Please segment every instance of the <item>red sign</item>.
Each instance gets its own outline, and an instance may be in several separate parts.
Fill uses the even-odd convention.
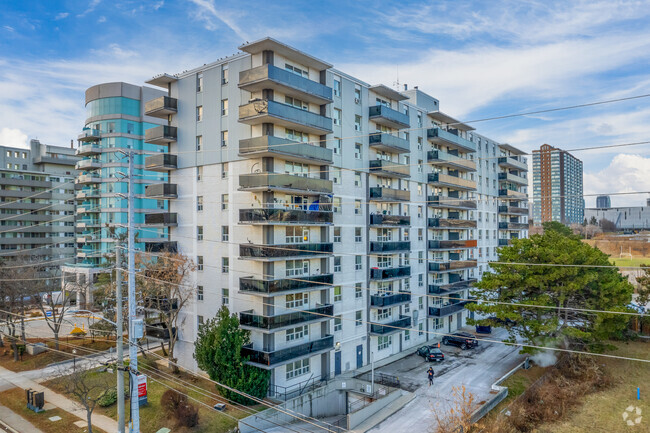
[[[139,404],[140,406],[148,404],[147,403],[147,380],[146,375],[139,375],[137,376],[138,396]]]

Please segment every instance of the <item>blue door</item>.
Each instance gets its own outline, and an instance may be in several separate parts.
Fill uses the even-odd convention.
[[[335,375],[340,375],[341,373],[341,352],[339,351],[337,352],[335,352]]]
[[[357,368],[361,368],[363,365],[363,345],[358,345],[356,350],[357,360]]]

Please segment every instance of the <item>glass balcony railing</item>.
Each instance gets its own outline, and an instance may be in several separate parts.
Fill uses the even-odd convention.
[[[461,311],[465,309],[465,305],[471,302],[469,301],[459,301],[459,302],[444,306],[440,307],[430,307],[428,312],[429,317],[444,317]]]
[[[429,206],[436,207],[458,209],[477,209],[477,204],[475,200],[471,200],[453,197],[434,195],[428,196],[427,201]]]
[[[177,184],[160,183],[162,184],[157,184],[147,185],[145,188],[145,197],[149,198],[164,199],[170,199],[177,198]]]
[[[406,328],[410,328],[411,326],[412,320],[410,316],[399,316],[401,317],[397,320],[382,324],[371,324],[370,333],[374,335],[387,335],[402,331]]]
[[[240,209],[239,214],[239,222],[243,224],[311,224],[320,225],[331,224],[333,221],[333,212],[327,211],[292,209],[261,208],[256,209]]]
[[[379,241],[370,241],[370,252],[383,253],[396,252],[409,251],[411,247],[410,241],[389,241],[385,242]]]
[[[153,144],[162,145],[166,145],[177,140],[177,127],[170,126],[166,125],[156,126],[157,127],[150,128],[145,131],[145,142]]]
[[[411,226],[411,216],[392,215],[376,214],[370,214],[370,225],[396,226]]]
[[[240,278],[240,284],[239,291],[251,294],[260,294],[266,296],[283,293],[311,289],[311,288],[322,289],[326,288],[333,283],[333,274],[323,274],[325,275],[303,276],[298,276],[276,279],[258,279],[251,277],[246,277]]]
[[[387,307],[410,302],[411,300],[411,293],[390,293],[383,295],[371,295],[371,306],[380,308]]]
[[[498,193],[500,197],[518,199],[525,199],[527,198],[527,194],[516,190],[510,189],[499,189]]]
[[[454,260],[456,261],[444,262],[429,262],[429,272],[441,272],[473,268],[477,266],[477,260]]]
[[[74,153],[78,156],[89,156],[99,154],[101,153],[102,149],[98,144],[94,143],[90,144],[80,145]]]
[[[398,177],[402,178],[406,177],[410,177],[410,166],[404,164],[400,164],[395,162],[384,160],[378,159],[380,160],[369,160],[369,168],[371,173],[381,175],[392,177]]]
[[[438,150],[427,151],[427,161],[431,164],[451,167],[465,171],[476,171],[476,162],[472,160]]]
[[[302,358],[320,353],[334,348],[334,339],[331,334],[316,340],[303,343],[293,346],[272,351],[258,350],[254,349],[252,343],[241,348],[241,356],[248,358],[248,362],[261,365],[263,367],[272,367],[297,358]]]
[[[264,65],[241,71],[239,74],[239,87],[252,92],[267,89],[279,90],[284,94],[288,94],[296,96],[300,99],[319,104],[324,104],[332,101],[332,88],[322,84],[269,64]]]
[[[84,129],[80,135],[79,135],[77,140],[80,141],[84,142],[97,141],[101,138],[101,134],[100,130],[96,129],[94,129],[84,128]]]
[[[528,208],[513,206],[502,205],[498,207],[498,213],[509,214],[523,215],[527,215],[528,213]]]
[[[177,155],[169,154],[160,154],[158,155],[147,156],[145,159],[145,169],[149,171],[163,172],[167,172],[173,170],[177,168]]]
[[[267,245],[245,244],[240,244],[240,255],[242,258],[261,259],[267,259],[291,257],[324,256],[333,252],[333,243],[302,243],[300,244],[287,244]]]
[[[428,249],[458,249],[473,248],[477,247],[477,240],[428,240]]]
[[[314,163],[324,163],[331,164],[333,152],[329,149],[308,143],[300,142],[296,142],[283,138],[267,135],[245,139],[239,141],[239,155],[245,157],[262,157],[266,156],[273,157],[283,157],[301,162]]]
[[[499,222],[498,224],[498,228],[504,230],[521,230],[528,229],[529,227],[527,223],[511,222]]]
[[[401,267],[385,268],[370,268],[370,280],[383,280],[388,279],[403,278],[411,276],[411,266],[399,266]]]
[[[333,187],[332,181],[289,174],[265,172],[257,173],[243,174],[239,176],[239,181],[240,189],[245,190],[270,190],[274,189],[279,190],[308,192],[319,193],[332,193]]]
[[[369,119],[374,122],[395,129],[409,128],[410,124],[408,115],[383,105],[369,106]]]
[[[77,177],[77,183],[80,184],[86,184],[101,183],[102,179],[100,175],[92,173],[93,174],[82,174]]]
[[[388,133],[374,133],[369,135],[369,146],[385,151],[395,153],[401,153],[410,152],[410,145],[407,140]]]
[[[512,168],[523,171],[527,171],[528,169],[527,164],[519,159],[515,157],[508,156],[506,157],[499,157],[498,162],[499,166],[508,168]]]
[[[83,159],[76,162],[75,167],[78,170],[91,170],[101,168],[102,165],[100,161],[95,159]]]
[[[449,147],[456,148],[465,152],[476,152],[476,147],[474,143],[458,135],[458,130],[444,130],[436,127],[427,129],[427,139],[431,142]]]
[[[402,190],[385,187],[369,187],[369,199],[372,201],[406,201],[410,200],[410,192]]]
[[[509,173],[498,173],[498,179],[501,181],[508,181],[516,184],[523,185],[528,185],[528,181],[529,180],[524,177],[517,175]]]
[[[302,311],[298,311],[285,314],[270,316],[266,316],[254,314],[253,310],[245,311],[239,313],[241,326],[246,327],[266,330],[271,331],[280,328],[313,322],[317,321],[330,320],[333,313],[333,305],[329,304]]]
[[[428,173],[428,182],[434,185],[451,188],[472,190],[476,190],[476,181],[465,179],[459,177],[441,173]]]
[[[468,288],[472,286],[478,280],[473,278],[469,279],[461,279],[460,275],[454,274],[449,274],[450,277],[455,277],[454,279],[450,278],[450,282],[447,284],[430,284],[428,288],[428,294],[442,294],[460,291]]]
[[[148,225],[174,226],[178,225],[177,217],[177,213],[170,213],[160,213],[146,214],[144,215],[145,219],[145,224]]]
[[[286,104],[266,99],[261,99],[239,106],[239,121],[246,124],[255,125],[269,122],[291,128],[296,128],[301,131],[316,134],[332,133],[332,119],[313,112],[305,110]]]
[[[161,96],[145,103],[144,111],[146,115],[161,118],[167,119],[168,115],[177,113],[177,99],[167,96]]]
[[[456,218],[428,218],[428,227],[433,228],[448,228],[452,229],[459,228],[477,228],[477,221],[473,220],[468,220]]]

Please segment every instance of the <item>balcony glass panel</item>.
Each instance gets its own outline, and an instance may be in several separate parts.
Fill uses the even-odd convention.
[[[411,274],[411,266],[402,266],[404,267],[384,268],[370,268],[370,278],[373,280],[379,280],[388,279],[409,277]]]
[[[474,143],[466,139],[459,136],[457,130],[444,130],[436,127],[427,129],[427,137],[429,141],[447,146],[455,147],[467,152],[475,152],[476,148]]]
[[[239,214],[239,219],[240,223],[260,224],[291,224],[295,223],[306,224],[331,224],[333,220],[333,213],[330,211],[306,210],[296,209],[257,208],[259,209],[240,209]]]
[[[288,156],[290,159],[310,162],[314,161],[332,163],[332,150],[308,143],[293,142],[293,141],[283,138],[267,135],[262,136],[245,139],[239,141],[239,152],[240,156],[252,155],[253,156]]]
[[[329,304],[322,306],[307,310],[272,316],[266,316],[254,314],[252,310],[248,311],[240,312],[240,325],[255,328],[269,330],[316,321],[325,320],[330,320],[330,317],[333,313],[333,305]]]
[[[476,171],[476,162],[468,159],[459,157],[458,155],[454,155],[449,153],[437,150],[427,151],[427,158],[428,162],[436,165],[440,165],[449,166],[465,171]]]
[[[332,131],[332,119],[313,112],[304,110],[285,104],[271,100],[263,99],[239,106],[239,121],[251,125],[264,123],[269,121],[281,124],[287,126],[294,126],[306,132],[316,133],[315,134]]]
[[[398,241],[388,242],[370,241],[370,252],[388,252],[409,251],[411,246],[410,241]]]
[[[407,316],[401,316],[400,319],[388,323],[382,324],[371,324],[370,333],[376,335],[385,335],[403,331],[403,328],[411,328],[411,317]]]
[[[155,144],[162,145],[166,145],[177,140],[177,127],[170,126],[166,125],[162,125],[156,127],[150,128],[145,131],[145,142]]]
[[[164,183],[165,184],[157,184],[147,185],[145,188],[145,197],[150,198],[177,198],[177,185]]]
[[[370,225],[377,225],[400,226],[410,226],[411,222],[410,216],[391,215],[375,214],[370,214]]]
[[[284,257],[307,256],[331,254],[333,251],[333,243],[306,243],[304,244],[287,244],[267,245],[245,244],[240,244],[240,256],[246,258],[277,258]]]
[[[441,262],[429,262],[429,271],[434,272],[439,272],[455,270],[459,269],[472,268],[477,266],[477,260],[457,260],[459,261]]]
[[[404,139],[391,134],[385,133],[373,133],[369,135],[369,146],[377,148],[388,152],[401,153],[410,152],[410,146],[408,141]]]
[[[411,300],[411,293],[391,293],[393,294],[381,295],[371,295],[371,305],[377,307],[385,307],[403,303],[410,302]]]
[[[383,187],[371,187],[369,190],[370,200],[377,201],[408,201],[410,198],[410,192],[391,188]]]
[[[332,181],[323,179],[319,179],[287,174],[263,172],[265,173],[256,173],[244,174],[239,176],[239,182],[241,189],[270,189],[293,190],[309,192],[326,193],[331,193],[333,186]]]
[[[329,335],[320,339],[273,351],[255,350],[252,344],[242,347],[241,352],[242,357],[247,357],[249,362],[269,367],[281,364],[297,358],[303,358],[329,349],[333,349],[334,345],[333,336]]]
[[[246,277],[240,278],[240,291],[268,295],[276,293],[305,290],[306,289],[315,287],[320,288],[325,288],[333,283],[333,274],[324,274],[326,275],[304,276],[298,276],[290,278],[268,280],[258,279],[251,277]]]
[[[370,173],[376,173],[383,174],[388,176],[403,177],[410,177],[410,166],[390,161],[379,159],[381,160],[370,160],[369,163]]]
[[[408,115],[383,105],[377,105],[369,107],[369,118],[376,123],[388,126],[389,127],[397,129],[406,128],[410,126]]]
[[[260,66],[239,72],[239,87],[251,91],[261,90],[265,88],[273,88],[275,84],[289,90],[292,94],[298,92],[308,97],[302,99],[316,100],[321,103],[332,102],[332,88],[267,63],[266,65]]]

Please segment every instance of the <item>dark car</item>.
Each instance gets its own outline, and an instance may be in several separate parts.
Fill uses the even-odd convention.
[[[459,347],[464,350],[478,346],[478,341],[474,335],[464,332],[458,332],[451,335],[442,338],[442,343],[445,345],[454,345]]]
[[[438,348],[434,346],[423,346],[416,351],[417,355],[424,357],[425,361],[428,362],[434,361],[439,362],[443,361],[445,357],[443,352]]]

